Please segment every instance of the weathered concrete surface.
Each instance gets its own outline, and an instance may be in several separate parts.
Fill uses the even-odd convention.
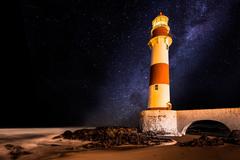
[[[143,131],[143,132],[150,131],[165,133],[164,135],[169,136],[178,136],[183,135],[185,134],[188,127],[194,122],[202,120],[210,120],[217,121],[222,123],[231,130],[240,130],[240,108],[223,108],[221,109],[209,109],[187,110],[177,110],[179,111],[171,110],[146,110],[142,112],[141,113],[141,117],[140,124]]]
[[[176,111],[172,110],[146,110],[142,112],[141,113],[141,127],[144,133],[145,132],[150,131],[159,132],[162,134],[170,136],[176,136],[178,135],[177,124],[177,117]]]
[[[181,134],[185,134],[188,127],[194,122],[202,120],[210,120],[217,121],[222,123],[231,130],[240,130],[240,108],[224,108],[220,109],[209,109],[189,110],[183,110],[177,111],[177,122],[178,130]]]

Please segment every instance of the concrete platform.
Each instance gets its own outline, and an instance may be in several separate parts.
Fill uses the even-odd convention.
[[[177,112],[173,110],[146,110],[141,112],[141,119],[140,121],[143,132],[151,131],[155,132],[159,132],[161,134],[168,136],[179,136],[179,133],[177,129]]]
[[[185,134],[188,127],[193,123],[197,121],[205,120],[209,120],[216,121],[222,123],[231,130],[240,130],[240,108],[222,108],[220,109],[208,109],[186,110],[177,110],[179,111],[173,110],[145,110],[141,112],[140,119],[140,125],[143,131],[144,132],[151,131],[158,132],[165,136],[180,136]]]

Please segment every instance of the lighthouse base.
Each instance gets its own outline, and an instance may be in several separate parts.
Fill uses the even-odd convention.
[[[156,133],[158,133],[164,136],[180,136],[182,135],[178,132],[177,125],[177,112],[173,110],[160,110],[156,109],[158,110],[145,110],[141,112],[140,118],[140,122],[141,128],[143,132],[152,131]]]

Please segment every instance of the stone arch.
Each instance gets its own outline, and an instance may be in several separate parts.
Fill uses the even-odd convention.
[[[210,121],[218,123],[224,125],[229,131],[230,133],[231,129],[227,124],[222,121],[217,120],[213,119],[196,119],[198,120],[193,120],[188,123],[183,127],[181,131],[180,131],[182,135],[185,135],[188,128],[193,124],[197,122],[206,121]]]
[[[221,109],[208,109],[188,110],[181,110],[177,111],[177,124],[178,132],[184,135],[185,134],[187,129],[194,121],[207,120],[217,121],[224,124],[227,127],[231,130],[239,130],[240,128],[240,108],[223,108]]]

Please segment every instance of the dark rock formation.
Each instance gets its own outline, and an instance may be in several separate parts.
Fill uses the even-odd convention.
[[[196,139],[191,140],[191,141],[179,143],[180,146],[190,146],[194,147],[197,146],[201,147],[208,146],[214,146],[223,145],[224,143],[224,142],[223,138],[215,137],[216,138],[211,138],[205,135],[202,135],[202,136]]]
[[[135,128],[119,127],[99,127],[95,129],[85,129],[77,130],[73,132],[69,131],[66,131],[62,134],[58,136],[54,137],[54,139],[59,138],[70,139],[79,140],[90,141],[94,141],[94,143],[90,143],[85,145],[83,145],[83,148],[89,149],[93,149],[93,148],[97,149],[104,148],[111,148],[115,146],[131,144],[134,145],[157,145],[162,143],[163,142],[171,142],[172,140],[161,137],[161,133],[150,132],[142,133],[139,129]]]
[[[199,147],[206,146],[212,146],[223,145],[225,143],[229,143],[233,144],[240,145],[240,130],[233,130],[229,135],[229,136],[224,138],[222,137],[209,138],[208,136],[204,135],[203,135],[199,138],[198,139],[194,139],[191,141],[180,143],[178,144],[181,146],[201,146]]]
[[[24,149],[24,148],[18,145],[8,144],[6,144],[5,147],[8,151],[9,149],[9,154],[11,155],[11,159],[16,159],[22,155],[30,154],[32,153],[25,150]]]
[[[240,145],[240,130],[233,130],[230,134],[225,140],[225,142],[235,144]]]

